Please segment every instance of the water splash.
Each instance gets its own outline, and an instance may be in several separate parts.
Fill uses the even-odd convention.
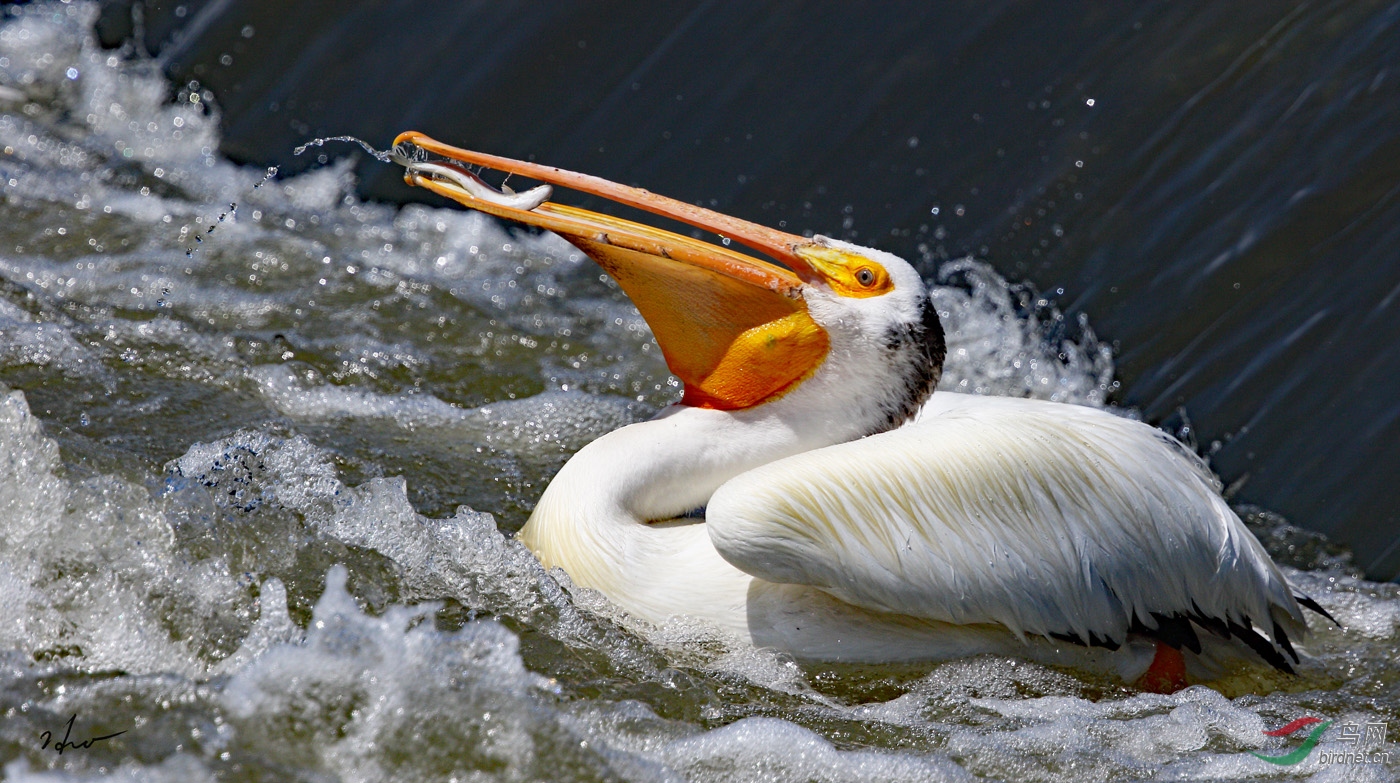
[[[397,148],[381,152],[365,141],[353,136],[318,137],[293,149],[293,156],[300,156],[309,148],[322,146],[327,142],[337,141],[355,143],[381,162],[409,165],[410,161]],[[194,234],[195,245],[186,247],[185,256],[190,259],[204,242],[206,238],[214,233],[218,226],[227,220],[236,217],[238,202],[231,202],[226,210],[219,214],[216,221],[208,226],[204,232]],[[251,190],[256,191],[278,174],[279,167],[273,166],[267,168],[263,178],[252,186]]]
[[[235,218],[238,207],[238,202],[230,202],[228,209],[220,213],[215,223],[208,226],[203,235],[196,232],[194,236],[196,245],[186,247],[185,254],[187,258],[192,258],[198,247],[204,243],[204,238],[214,233],[219,224],[223,224],[225,220]],[[278,173],[278,167],[268,167],[262,179],[253,185],[251,190],[255,191],[261,188],[264,184]]]
[[[377,160],[387,163],[404,163],[405,159],[398,147],[385,151],[379,150],[367,142],[354,136],[343,135],[339,136],[317,138],[296,147],[293,151],[293,155],[300,156],[308,149],[312,147],[320,147],[329,142],[344,142],[357,144]]]

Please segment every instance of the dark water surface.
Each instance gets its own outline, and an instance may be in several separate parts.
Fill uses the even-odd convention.
[[[160,60],[118,44],[130,18],[120,4],[50,3],[5,8],[0,30],[0,761],[5,780],[299,781],[734,780],[1394,780],[1400,755],[1400,586],[1363,579],[1361,565],[1382,576],[1395,523],[1385,484],[1395,475],[1394,218],[1394,16],[1386,6],[1144,5],[1133,11],[1029,5],[891,6],[877,14],[814,6],[449,3],[198,3],[147,8],[143,33]],[[1343,622],[1316,621],[1297,678],[1246,668],[1167,697],[1009,657],[919,666],[814,666],[745,646],[695,622],[643,625],[539,565],[511,536],[562,461],[599,433],[652,414],[678,394],[643,320],[594,265],[556,237],[519,232],[453,207],[368,200],[402,198],[396,166],[289,154],[312,136],[353,133],[383,144],[408,125],[476,147],[589,170],[798,230],[822,230],[908,254],[922,266],[950,335],[944,389],[1103,405],[1115,399],[1194,430],[1238,492],[1241,512],[1293,581]],[[1308,761],[1284,768],[1254,758],[1298,745],[1263,733],[1307,714],[1336,722]],[[60,755],[41,739],[73,722],[72,741],[123,733]],[[1389,737],[1350,744],[1344,726],[1389,725]],[[1391,760],[1335,763],[1323,755],[1359,748]],[[1352,537],[1357,558],[1306,527]]]

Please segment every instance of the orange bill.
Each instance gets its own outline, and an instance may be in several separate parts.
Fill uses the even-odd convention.
[[[406,181],[457,201],[467,207],[555,232],[589,255],[619,283],[651,327],[671,371],[686,384],[683,404],[731,410],[751,407],[782,395],[821,366],[829,348],[827,333],[810,318],[800,289],[812,268],[803,257],[813,241],[593,176],[450,147],[413,131],[396,138],[395,149],[407,162]],[[547,201],[516,197],[492,190],[468,171],[450,163],[406,156],[415,148],[447,159],[516,174],[601,197],[719,234],[784,262],[799,273],[715,244],[636,222]]]

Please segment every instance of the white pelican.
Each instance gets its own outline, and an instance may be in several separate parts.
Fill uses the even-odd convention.
[[[1145,424],[1091,408],[1032,400],[934,393],[945,351],[943,330],[921,278],[907,262],[884,252],[826,238],[792,235],[588,175],[457,149],[411,131],[396,139],[396,158],[407,166],[406,179],[477,210],[553,231],[581,249],[614,277],[650,325],[672,372],[684,382],[684,397],[651,420],[610,432],[582,448],[554,477],[519,536],[546,566],[558,567],[641,618],[660,623],[678,614],[704,618],[759,646],[779,647],[801,658],[867,661],[937,660],[991,651],[1111,671],[1148,689],[1171,691],[1206,673],[1225,651],[1250,652],[1285,672],[1299,659],[1291,643],[1307,630],[1300,603],[1321,612],[1315,601],[1294,594],[1276,566],[1218,493],[1218,484],[1199,459],[1170,436]],[[452,159],[594,194],[721,235],[768,255],[788,268],[651,226],[549,202],[548,184],[517,195],[496,191]]]

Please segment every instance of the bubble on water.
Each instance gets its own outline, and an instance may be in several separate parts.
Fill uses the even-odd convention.
[[[1168,697],[1146,694],[1128,699],[1096,702],[1066,696],[1024,700],[974,699],[972,705],[1013,719],[1018,726],[1014,731],[990,734],[959,731],[950,741],[949,752],[1003,768],[1015,769],[1017,757],[1057,754],[1066,763],[1074,763],[1076,757],[1099,757],[1104,744],[1115,749],[1112,763],[1118,767],[1116,774],[1127,776],[1147,776],[1160,766],[1213,743],[1245,748],[1264,747],[1263,722],[1257,713],[1235,705],[1216,691],[1197,686]]]

